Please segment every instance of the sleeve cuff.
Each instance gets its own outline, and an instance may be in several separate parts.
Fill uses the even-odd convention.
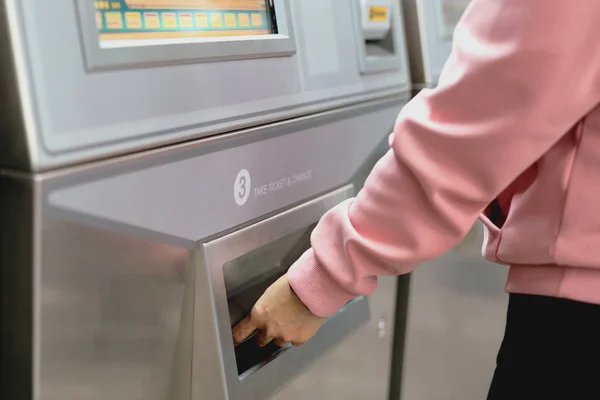
[[[312,249],[305,252],[300,258],[290,269],[287,274],[288,281],[292,289],[299,298],[314,315],[321,317],[326,318],[334,314],[338,311],[348,302],[356,296],[346,290],[336,282],[332,278],[326,270],[316,258]]]

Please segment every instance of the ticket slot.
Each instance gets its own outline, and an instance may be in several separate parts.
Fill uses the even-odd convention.
[[[250,313],[255,303],[270,286],[288,271],[291,266],[304,252],[310,248],[310,236],[315,224],[298,231],[229,262],[224,265],[224,274],[230,320],[232,328]],[[273,343],[261,348],[257,343],[254,335],[235,348],[235,355],[238,374],[242,375],[252,369],[257,369],[265,365],[283,352],[286,348],[279,348]]]
[[[363,74],[401,68],[402,60],[399,54],[403,51],[402,38],[402,33],[399,29],[401,22],[399,7],[390,0],[355,0],[356,31],[360,66]]]

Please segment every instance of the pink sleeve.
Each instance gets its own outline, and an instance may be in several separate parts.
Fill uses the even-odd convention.
[[[396,124],[391,149],[379,162],[356,198],[337,206],[323,217],[312,237],[312,248],[290,269],[288,277],[293,290],[314,314],[325,317],[332,314],[357,295],[368,295],[376,289],[378,276],[399,275],[411,271],[417,264],[440,255],[454,246],[464,237],[483,209],[508,185],[539,158],[600,100],[600,1],[594,0],[546,0],[474,0],[456,30],[454,49],[437,88],[421,92],[401,111]]]

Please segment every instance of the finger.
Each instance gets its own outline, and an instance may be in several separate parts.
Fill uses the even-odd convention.
[[[290,344],[290,342],[283,341],[283,340],[278,339],[274,341],[274,343],[277,347],[282,348],[288,347]]]
[[[252,319],[251,316],[247,316],[235,326],[232,330],[234,342],[237,345],[241,343],[247,338],[258,328]]]
[[[257,335],[256,339],[257,343],[260,347],[264,347],[270,343],[273,339],[272,337],[268,336],[265,332],[261,331],[257,334]]]

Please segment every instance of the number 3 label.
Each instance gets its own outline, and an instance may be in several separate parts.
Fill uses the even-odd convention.
[[[242,169],[237,175],[234,186],[234,197],[235,201],[238,206],[243,206],[247,201],[249,197],[251,189],[251,180],[249,172],[245,169]]]

